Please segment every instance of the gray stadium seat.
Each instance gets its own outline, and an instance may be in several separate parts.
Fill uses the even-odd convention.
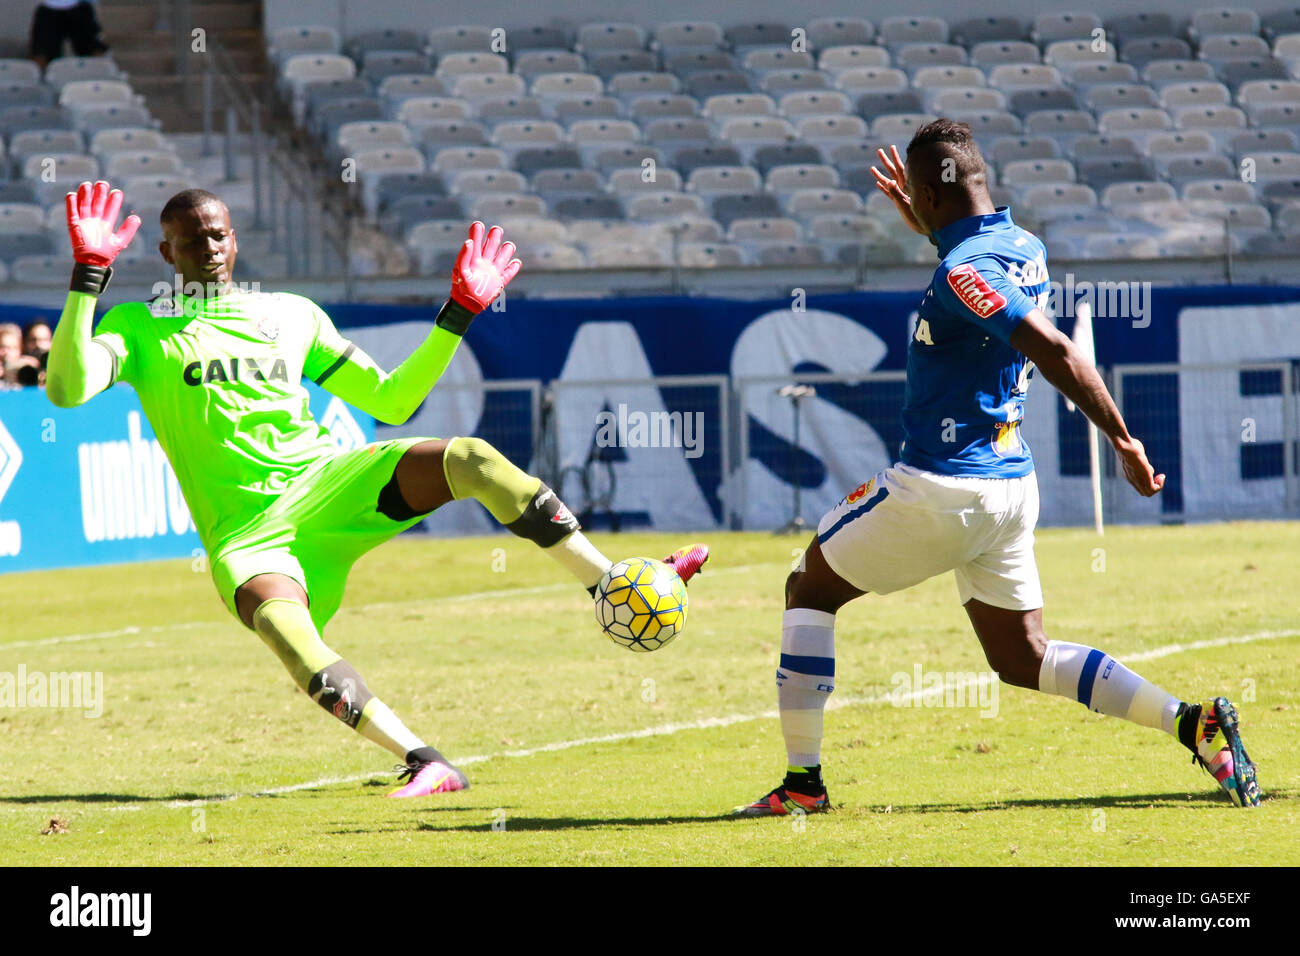
[[[1096,189],[1101,189],[1113,183],[1136,180],[1154,180],[1154,171],[1149,160],[1132,157],[1112,157],[1110,158],[1093,158],[1082,160],[1077,167],[1079,181]]]
[[[720,48],[726,45],[726,39],[722,29],[717,23],[706,21],[679,21],[659,24],[654,31],[653,45],[661,50],[677,50],[697,48]]]
[[[1047,136],[1007,136],[994,139],[989,155],[997,165],[1001,166],[1012,161],[1030,159],[1052,159],[1061,157],[1062,151],[1055,140]]]
[[[1087,107],[1095,112],[1118,108],[1155,108],[1163,105],[1150,86],[1139,84],[1118,83],[1116,84],[1097,84],[1088,89],[1085,99]]]
[[[601,22],[585,24],[578,29],[575,48],[585,53],[596,51],[621,50],[637,50],[646,48],[647,38],[645,30],[639,25],[632,23]]]
[[[1006,40],[1008,41],[988,41],[975,44],[970,51],[970,64],[986,69],[1002,64],[1028,64],[1035,65],[1041,63],[1041,56],[1037,46],[1030,42]]]
[[[766,193],[745,194],[721,196],[714,201],[712,207],[713,218],[726,227],[736,220],[743,218],[783,218],[783,211],[776,197]]]
[[[737,148],[729,144],[719,143],[720,144],[687,147],[676,152],[672,163],[685,178],[698,167],[725,165],[737,166],[742,164],[741,154]]]
[[[1190,60],[1192,56],[1191,46],[1185,41],[1173,36],[1144,36],[1122,42],[1118,55],[1121,61],[1132,65],[1140,69],[1153,62],[1167,60]]]
[[[1027,37],[1028,26],[1016,16],[986,16],[962,20],[951,26],[951,41],[969,47],[981,42],[1000,41],[1022,41]]]
[[[753,85],[747,74],[733,70],[720,70],[692,74],[685,78],[685,84],[687,91],[697,98],[703,100],[710,96],[721,94],[746,93],[755,91]]]
[[[455,220],[464,218],[465,210],[460,200],[453,197],[443,196],[417,196],[402,197],[391,202],[382,216],[381,223],[384,231],[392,235],[405,237],[418,223],[430,220]]]
[[[805,143],[782,143],[759,147],[753,154],[752,163],[764,176],[775,167],[802,164],[820,164],[823,160],[823,152],[815,146]]]
[[[1259,14],[1251,10],[1227,7],[1202,10],[1192,15],[1188,33],[1193,38],[1204,38],[1221,34],[1259,34],[1261,27]]]
[[[1042,47],[1055,42],[1085,39],[1091,39],[1094,30],[1103,28],[1102,20],[1096,14],[1088,12],[1064,12],[1062,13],[1043,13],[1035,17],[1031,27],[1030,37]]]
[[[587,54],[586,59],[588,71],[607,79],[621,72],[654,71],[660,67],[657,54],[646,50],[628,50],[608,50]]]
[[[742,23],[726,29],[726,38],[732,47],[738,50],[755,47],[772,46],[782,46],[788,49],[791,41],[791,28],[789,24],[772,21]]]
[[[356,60],[364,61],[366,54],[375,51],[398,51],[423,53],[425,46],[425,39],[413,31],[394,28],[390,28],[363,32],[351,37],[346,44],[347,53]]]
[[[928,17],[891,16],[881,20],[878,32],[878,41],[892,46],[907,43],[947,43],[949,36],[949,28],[947,22],[938,18]]]
[[[1192,60],[1160,60],[1147,64],[1142,71],[1142,78],[1149,84],[1158,90],[1171,83],[1186,82],[1214,82],[1216,78],[1214,67],[1208,63]]]
[[[623,207],[612,195],[588,195],[560,198],[551,205],[555,215],[562,219],[572,219],[581,220],[588,219],[619,220],[625,218]]]
[[[863,93],[856,98],[854,107],[855,111],[865,119],[871,121],[882,115],[900,113],[919,113],[924,111],[924,104],[920,91],[910,90],[871,92]]]
[[[836,46],[871,44],[875,36],[875,29],[872,23],[866,19],[849,17],[822,17],[811,20],[807,27],[807,37],[810,47],[817,52]]]
[[[410,173],[398,172],[382,174],[376,178],[374,190],[377,202],[376,209],[381,213],[390,207],[397,200],[408,197],[436,197],[446,195],[446,186],[443,178],[438,172]]]
[[[367,82],[376,85],[388,76],[406,74],[432,73],[432,65],[427,56],[421,53],[406,51],[379,50],[365,53],[361,74]]]
[[[1172,37],[1178,35],[1180,29],[1170,14],[1163,12],[1138,12],[1131,14],[1123,14],[1110,18],[1106,24],[1107,31],[1117,36],[1121,41],[1141,37]]]

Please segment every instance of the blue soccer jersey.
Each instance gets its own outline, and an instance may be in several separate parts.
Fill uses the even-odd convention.
[[[922,301],[908,350],[906,391],[902,419],[904,438],[900,457],[902,462],[938,474],[1005,478],[1025,476],[1033,471],[1033,458],[1020,433],[1025,395],[1033,367],[1026,357],[1008,344],[1012,331],[1034,308],[1046,305],[1049,287],[1045,248],[1037,237],[1013,223],[1008,207],[999,207],[994,213],[962,219],[933,233],[942,260]]]

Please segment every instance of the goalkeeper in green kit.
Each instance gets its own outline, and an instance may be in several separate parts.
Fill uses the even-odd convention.
[[[75,260],[70,291],[49,351],[46,393],[58,407],[76,407],[118,381],[132,385],[179,482],[207,553],[215,585],[227,608],[271,648],[303,690],[330,713],[402,759],[405,785],[389,796],[410,797],[466,788],[465,775],[406,726],[371,690],[355,668],[324,644],[320,634],[340,604],[348,571],[360,556],[454,499],[475,498],[507,529],[540,545],[591,592],[611,563],[584,536],[575,517],[543,482],[519,469],[484,440],[473,438],[396,438],[341,453],[308,412],[304,376],[383,423],[400,424],[417,409],[447,367],[469,325],[502,291],[522,266],[500,228],[473,222],[453,268],[451,292],[427,338],[399,367],[388,373],[341,335],[321,308],[301,296],[241,291],[231,283],[238,246],[226,206],[210,192],[191,188],[172,197],[162,211],[160,253],[183,281],[184,294],[115,306],[93,330],[96,299],[108,285],[113,259],[129,244],[141,221],[132,215],[115,231],[123,194],[98,181],[67,195],[68,222]],[[685,582],[707,561],[707,547],[694,544],[666,558]]]

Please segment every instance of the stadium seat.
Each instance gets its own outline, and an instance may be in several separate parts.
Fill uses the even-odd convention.
[[[600,95],[598,96],[582,96],[560,97],[548,102],[552,113],[558,121],[567,125],[579,120],[600,119],[612,120],[622,113],[620,101],[613,97]],[[636,134],[632,139],[639,139],[639,129]]]
[[[464,196],[470,201],[484,194],[507,193],[513,194],[526,192],[528,184],[523,174],[516,170],[478,169],[465,169],[452,174],[449,183],[449,194],[453,196]]]
[[[835,77],[835,86],[850,96],[872,93],[897,92],[908,90],[910,82],[905,71],[890,67],[859,67],[844,70]]]
[[[551,205],[557,199],[603,192],[607,185],[600,174],[594,170],[575,168],[561,169],[541,169],[530,178],[529,184],[532,191],[540,195]]]
[[[721,94],[710,96],[702,102],[702,114],[720,125],[724,121],[733,117],[758,116],[775,116],[778,112],[776,101],[772,97],[762,93],[741,93],[737,94]]]
[[[517,150],[514,156],[514,166],[519,172],[530,176],[543,170],[576,168],[582,164],[582,156],[579,149],[569,144],[525,146]]]
[[[728,241],[743,244],[753,244],[777,241],[786,242],[795,242],[803,239],[803,228],[796,220],[780,217],[735,218],[729,225],[726,234]]]
[[[1158,91],[1170,83],[1190,82],[1216,82],[1216,74],[1213,66],[1208,63],[1192,60],[1162,60],[1147,64],[1142,71],[1142,79]]]
[[[174,143],[158,130],[138,127],[100,129],[91,138],[88,151],[102,159],[106,154],[137,150],[159,150],[176,152]],[[69,151],[75,151],[76,147],[72,147]]]
[[[712,203],[712,215],[725,229],[734,221],[743,218],[781,218],[784,214],[780,204],[775,196],[763,193],[745,194],[720,196]]]
[[[629,72],[652,72],[660,68],[656,53],[644,50],[605,50],[589,54],[585,57],[587,65],[587,72],[597,75],[607,80],[618,73]]]
[[[579,54],[566,50],[528,50],[520,53],[515,59],[514,72],[530,82],[539,76],[549,73],[585,73],[587,69],[586,61]]]
[[[1002,185],[1018,190],[1041,183],[1075,183],[1077,178],[1073,163],[1063,158],[1052,159],[1026,159],[1010,161],[1001,167],[1000,181]]]
[[[1192,47],[1185,41],[1173,36],[1144,36],[1123,42],[1119,49],[1119,58],[1122,62],[1129,63],[1140,70],[1149,64],[1157,61],[1180,60],[1190,60],[1192,56]]]
[[[925,107],[926,111],[942,115],[947,115],[954,112],[987,111],[1005,111],[1007,107],[1007,96],[1001,91],[992,88],[952,86],[933,89],[928,92]]]
[[[663,158],[662,151],[653,145],[645,144],[624,144],[620,146],[608,146],[596,152],[592,161],[595,168],[603,173],[608,174],[615,170],[630,167],[641,168],[655,168],[661,175],[665,168],[662,164]]]
[[[1026,187],[1020,196],[1020,202],[1037,218],[1048,220],[1063,216],[1082,213],[1089,214],[1097,209],[1098,202],[1095,190],[1087,185],[1063,183],[1045,183]]]
[[[422,173],[387,173],[377,176],[373,190],[376,203],[375,213],[382,213],[398,200],[407,197],[436,197],[446,195],[446,186],[443,176],[437,172],[426,172]]]
[[[1088,88],[1085,99],[1087,107],[1095,112],[1103,112],[1107,110],[1119,108],[1158,108],[1162,105],[1154,90],[1149,86],[1142,84],[1119,83],[1113,84],[1096,84]]]
[[[7,233],[0,231],[0,261],[10,265],[19,257],[31,255],[53,255],[56,251],[54,241],[42,231],[27,233]],[[65,258],[65,273],[67,267]]]
[[[757,170],[749,166],[709,166],[693,169],[687,178],[686,189],[697,194],[707,202],[721,195],[756,192],[762,189],[762,180]]]
[[[632,104],[638,97],[650,95],[668,95],[678,93],[681,88],[681,83],[676,76],[670,73],[642,72],[621,72],[614,75],[606,81],[606,90],[608,94],[618,97],[626,104]]]
[[[826,189],[840,188],[840,176],[833,166],[818,164],[790,164],[771,168],[766,175],[764,185],[767,191],[782,199],[795,190],[807,188]]]
[[[765,175],[775,167],[802,164],[819,164],[823,162],[823,152],[815,146],[805,143],[783,143],[758,147],[754,152],[750,162]]]
[[[1257,80],[1243,83],[1237,90],[1237,100],[1241,107],[1249,111],[1256,106],[1277,103],[1300,103],[1300,81]]]
[[[454,86],[456,78],[468,75],[488,75],[509,73],[509,63],[505,57],[499,54],[488,52],[446,52],[439,56],[435,74],[443,78]]]
[[[1257,35],[1237,34],[1215,34],[1203,38],[1199,43],[1198,58],[1211,62],[1217,66],[1234,60],[1267,59],[1271,53],[1268,43]]]
[[[1041,63],[1041,55],[1037,46],[1026,41],[988,41],[975,44],[970,51],[970,64],[986,70],[1003,64],[1026,64],[1035,65]]]
[[[1049,159],[1061,158],[1063,152],[1055,140],[1048,136],[1003,136],[993,141],[989,156],[998,166],[1003,166],[1007,163],[1018,160]]]
[[[0,234],[25,234],[42,233],[45,229],[45,217],[41,206],[36,203],[0,203]]]
[[[904,144],[909,141],[917,128],[937,118],[934,114],[924,113],[915,114],[897,114],[878,117],[871,125],[871,137],[881,143],[891,143]]]
[[[647,141],[663,146],[684,144],[703,145],[713,141],[713,127],[707,120],[693,117],[662,117],[652,120],[643,127],[643,134]]]
[[[683,187],[681,176],[676,170],[667,167],[643,168],[639,166],[614,169],[608,173],[607,189],[616,196],[626,196],[655,191],[680,191]]]
[[[857,96],[854,102],[854,111],[870,122],[881,115],[896,113],[920,113],[925,111],[924,101],[919,91],[907,89],[863,93]]]
[[[1090,259],[1142,260],[1159,258],[1162,254],[1161,244],[1154,237],[1113,232],[1090,235],[1084,239],[1083,250],[1083,257]]]
[[[268,59],[280,66],[291,56],[305,54],[338,54],[342,48],[338,32],[331,27],[325,26],[298,26],[278,29],[271,34],[269,40]]]
[[[1214,200],[1226,202],[1253,202],[1257,199],[1254,186],[1237,179],[1227,179],[1221,180],[1205,179],[1203,180],[1192,180],[1183,184],[1180,197],[1185,200]]]
[[[283,87],[293,99],[296,116],[301,119],[300,104],[305,106],[304,90],[308,82],[333,79],[353,79],[356,75],[356,65],[352,59],[338,54],[306,53],[291,55],[284,61],[280,71],[280,81]]]
[[[781,97],[778,107],[780,113],[793,121],[801,117],[816,116],[840,115],[852,112],[853,104],[846,94],[836,90],[788,92]]]
[[[728,44],[739,52],[746,51],[758,47],[782,46],[789,49],[792,37],[791,28],[787,23],[771,21],[742,23],[726,28],[725,34]]]
[[[788,120],[780,117],[769,116],[767,117],[737,117],[724,121],[721,130],[721,138],[740,148],[753,150],[763,145],[792,141],[798,138],[795,128]]]
[[[856,68],[887,67],[891,65],[891,58],[887,49],[878,46],[854,44],[850,45],[835,46],[824,49],[818,58],[817,67],[824,72],[835,76],[847,70]]]
[[[953,24],[951,28],[951,41],[968,47],[987,42],[1014,42],[1023,41],[1027,35],[1027,25],[1015,16],[986,16],[963,20]]]
[[[687,215],[699,215],[705,213],[705,205],[701,197],[690,193],[665,191],[630,197],[627,206],[628,218],[638,220],[665,220]]]
[[[1043,53],[1043,63],[1057,67],[1074,82],[1075,70],[1082,65],[1102,63],[1113,63],[1116,59],[1116,49],[1108,43],[1099,52],[1092,40],[1059,40],[1048,44]],[[1126,64],[1116,64],[1130,70],[1134,69]]]
[[[430,54],[438,58],[440,67],[446,57],[461,53],[493,55],[493,31],[490,27],[473,25],[471,26],[451,26],[432,29],[428,34],[425,47]]]
[[[947,22],[938,18],[926,17],[891,16],[883,19],[879,25],[878,42],[891,46],[913,43],[947,43],[949,38],[949,28]]]
[[[875,28],[869,20],[850,17],[822,17],[811,20],[807,27],[807,38],[810,48],[816,51],[821,51],[838,46],[870,44],[875,37]]]
[[[541,102],[530,97],[507,96],[502,98],[495,98],[482,101],[477,105],[477,116],[480,122],[489,127],[494,127],[501,122],[529,120],[541,120],[545,118]]]
[[[825,75],[815,69],[774,70],[763,75],[759,84],[761,89],[776,97],[793,92],[802,91],[828,90],[832,85]]]
[[[55,96],[52,89],[39,83],[35,84],[22,81],[6,80],[0,77],[0,102],[8,106],[49,106],[54,104]]]
[[[1259,14],[1251,10],[1236,8],[1217,8],[1198,11],[1192,15],[1188,35],[1194,39],[1200,40],[1218,34],[1259,34],[1261,27]]]
[[[810,243],[777,243],[764,246],[758,250],[757,261],[759,265],[778,267],[801,266],[817,266],[825,263],[825,255],[820,246]]]
[[[9,146],[9,158],[15,170],[22,170],[29,158],[36,155],[71,154],[83,152],[84,145],[81,133],[70,130],[47,130],[23,130],[13,134]]]
[[[432,73],[432,66],[426,54],[405,51],[378,50],[365,53],[361,74],[366,81],[376,86],[386,77],[392,75]]]
[[[923,67],[934,66],[965,66],[968,62],[968,54],[963,47],[953,44],[929,43],[908,43],[897,47],[893,53],[894,64],[900,68],[913,72]]]
[[[438,146],[430,145],[425,151],[430,163],[430,169],[442,176],[445,184],[447,178],[462,170],[470,169],[489,170],[501,170],[509,168],[509,158],[503,150],[484,146]]]
[[[173,150],[140,150],[110,154],[104,159],[103,174],[110,182],[118,182],[132,176],[185,176],[187,172],[181,160]]]
[[[339,128],[351,122],[367,121],[376,122],[383,120],[384,110],[379,100],[372,97],[348,97],[328,101],[320,106],[313,117],[310,127],[317,136],[328,142],[332,142]]]
[[[1291,130],[1283,128],[1262,128],[1243,131],[1233,134],[1228,143],[1228,151],[1239,161],[1243,156],[1261,152],[1294,152],[1300,149],[1300,141]]]
[[[1077,167],[1079,181],[1100,190],[1113,183],[1137,180],[1154,180],[1154,171],[1150,162],[1142,158],[1117,156],[1106,158],[1093,158],[1082,160]]]
[[[563,128],[555,122],[543,120],[544,121],[508,121],[497,124],[492,133],[492,143],[506,150],[559,144],[565,140]]]
[[[647,38],[644,28],[632,23],[598,22],[584,25],[577,30],[576,49],[583,53],[614,50],[640,50],[646,48]]]
[[[560,243],[551,243],[534,246],[528,252],[529,268],[536,271],[564,271],[586,268],[587,258],[578,247]]]
[[[806,189],[793,191],[786,199],[784,205],[789,215],[797,219],[808,219],[817,215],[829,213],[854,213],[862,211],[864,207],[863,201],[857,193],[842,189]]]
[[[381,224],[384,231],[392,236],[405,237],[419,224],[431,220],[453,221],[463,219],[465,212],[462,202],[454,197],[421,195],[417,196],[405,196],[392,200],[382,215]],[[462,225],[462,242],[464,237],[464,230]]]
[[[638,97],[629,104],[628,110],[629,116],[644,125],[656,119],[689,118],[698,116],[701,108],[699,102],[691,95],[652,95]]]
[[[721,142],[715,144],[695,145],[677,149],[672,158],[672,163],[682,175],[687,176],[695,169],[707,166],[728,165],[742,165],[741,152],[733,145]]]
[[[1138,12],[1130,14],[1123,14],[1110,18],[1106,24],[1108,32],[1117,36],[1121,41],[1141,37],[1173,37],[1178,35],[1180,31],[1172,16],[1165,12]]]
[[[1102,21],[1096,14],[1085,12],[1062,12],[1060,13],[1043,13],[1036,16],[1031,25],[1030,38],[1041,46],[1047,47],[1056,42],[1086,40],[1091,40],[1095,31],[1104,29]]]
[[[683,78],[686,91],[698,99],[703,100],[710,96],[721,94],[754,92],[753,84],[747,75],[735,70],[717,70],[689,74]]]
[[[719,49],[727,44],[722,28],[716,23],[707,21],[678,21],[660,24],[655,28],[652,45],[662,51],[676,51],[700,48],[709,49]]]
[[[589,266],[594,268],[617,269],[640,268],[657,268],[669,265],[668,255],[659,245],[643,242],[623,242],[588,246],[587,257]]]
[[[1173,184],[1180,186],[1189,181],[1208,179],[1216,180],[1229,178],[1237,172],[1236,168],[1230,160],[1217,154],[1175,156],[1161,162],[1161,173]]]
[[[1134,203],[1150,201],[1172,201],[1178,198],[1175,189],[1167,183],[1143,181],[1141,182],[1114,182],[1104,187],[1100,196],[1100,203],[1103,207],[1122,211]]]
[[[724,242],[681,242],[677,247],[678,263],[682,268],[697,269],[739,267],[746,264],[744,253],[740,247]]]
[[[396,28],[387,28],[363,32],[353,36],[347,41],[346,52],[356,60],[363,61],[368,53],[381,51],[425,53],[426,40],[413,31]],[[321,52],[337,52],[337,50],[322,50]]]
[[[988,78],[989,85],[1010,93],[1015,90],[1024,89],[1059,88],[1065,85],[1059,70],[1053,66],[1045,64],[1023,63],[1005,63],[994,66],[989,72]]]
[[[474,218],[493,222],[512,217],[545,217],[548,213],[547,205],[540,197],[524,194],[487,194],[475,198],[470,205],[470,215]]]
[[[41,70],[34,62],[25,59],[11,58],[0,58],[0,83],[19,83],[36,85],[42,82]]]
[[[106,81],[125,80],[125,75],[110,56],[77,57],[60,57],[50,62],[45,69],[44,80],[45,84],[60,91],[68,82],[100,80]]]
[[[496,73],[460,73],[458,74],[447,74],[443,77],[451,94],[477,103],[482,101],[499,99],[509,97],[523,97],[526,93],[524,79],[516,74]]]
[[[1225,106],[1231,104],[1231,96],[1227,87],[1220,83],[1194,81],[1168,84],[1160,89],[1160,105],[1171,112],[1186,106]]]

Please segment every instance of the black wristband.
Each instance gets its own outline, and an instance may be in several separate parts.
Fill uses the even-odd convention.
[[[112,269],[108,266],[97,266],[78,262],[74,265],[69,290],[94,296],[100,296],[107,287],[112,274]]]
[[[447,299],[436,318],[436,325],[459,336],[464,336],[476,314],[452,299]]]

